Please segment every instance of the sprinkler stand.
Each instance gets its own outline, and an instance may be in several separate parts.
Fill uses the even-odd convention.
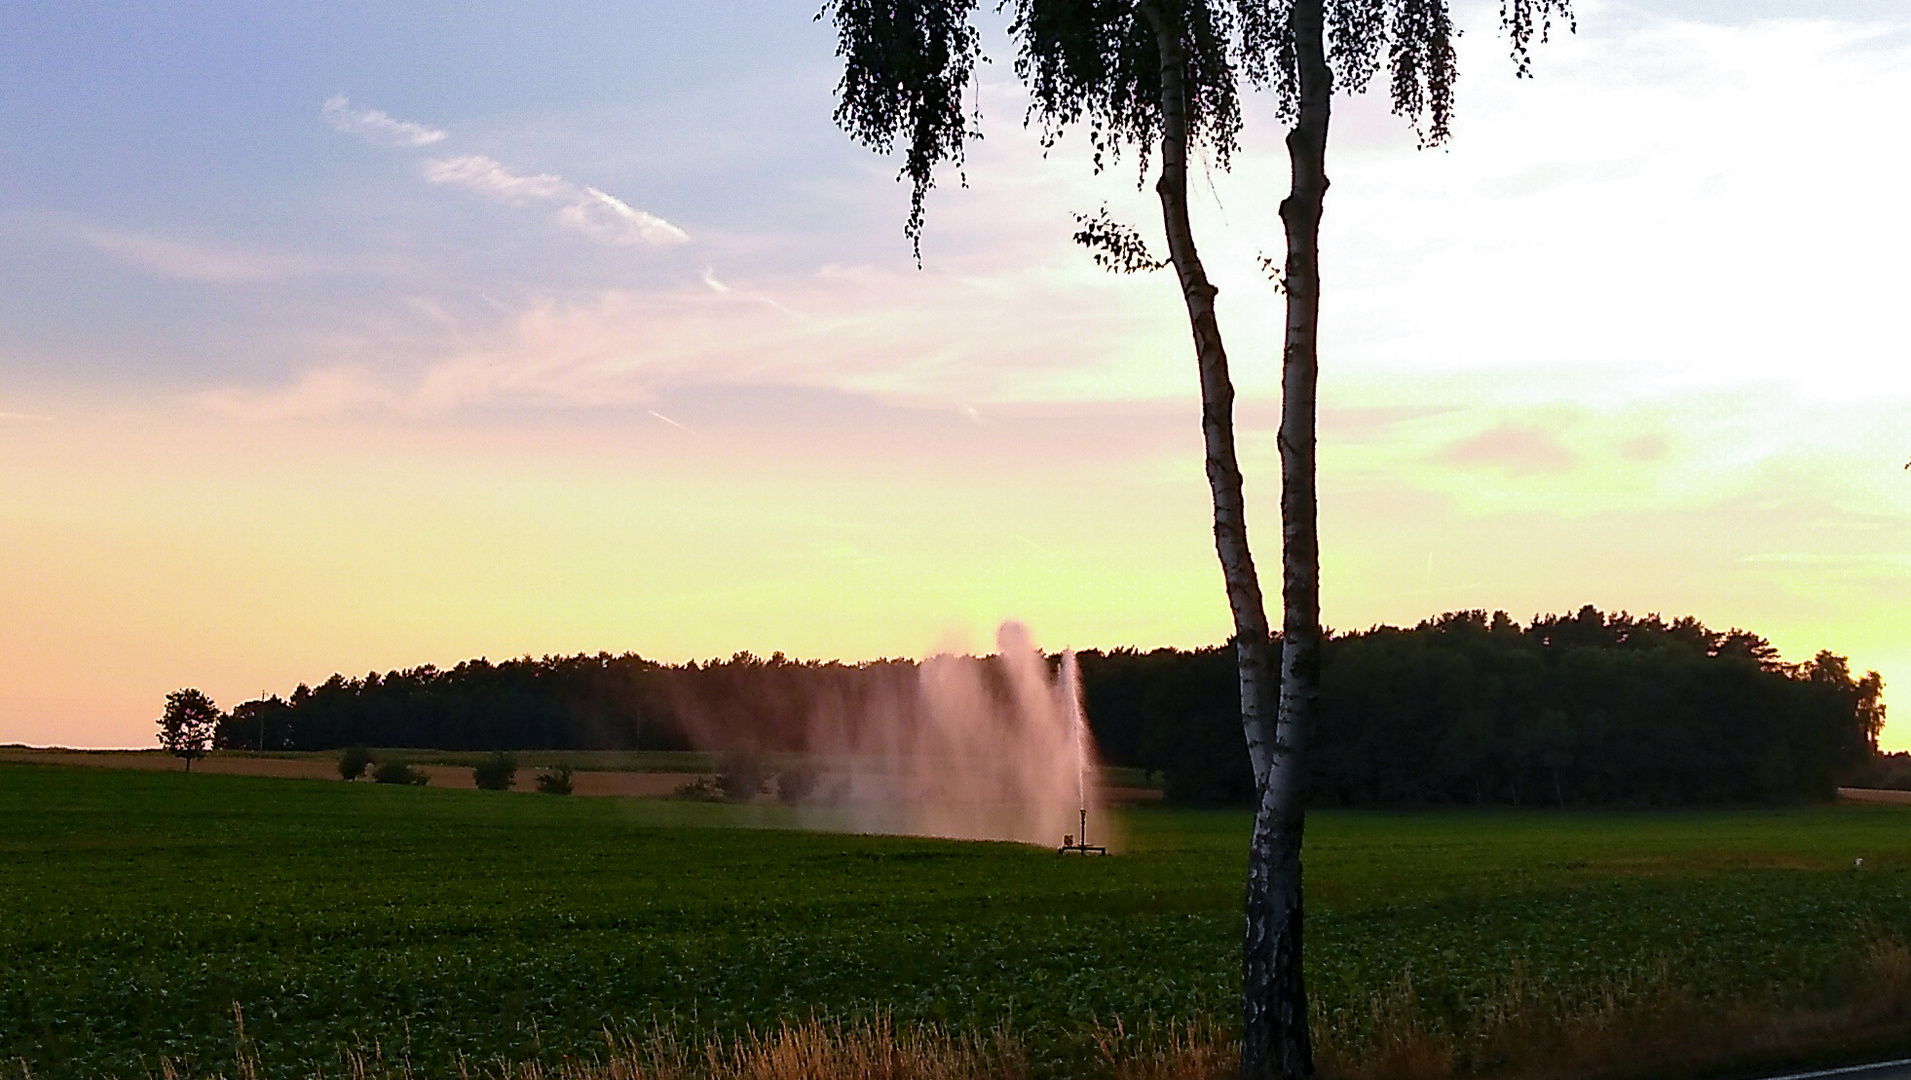
[[[1085,807],[1080,810],[1080,833],[1072,836],[1065,836],[1063,845],[1058,848],[1058,854],[1078,853],[1084,856],[1091,853],[1102,855],[1108,854],[1105,846],[1091,845],[1087,842],[1086,825],[1086,811]]]

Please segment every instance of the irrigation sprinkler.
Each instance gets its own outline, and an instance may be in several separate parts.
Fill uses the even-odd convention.
[[[1058,854],[1076,853],[1083,855],[1092,854],[1107,855],[1106,846],[1092,845],[1087,842],[1086,823],[1086,811],[1085,807],[1080,810],[1080,834],[1065,835],[1064,842],[1058,849]]]

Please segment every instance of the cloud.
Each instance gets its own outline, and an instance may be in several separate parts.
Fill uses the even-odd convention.
[[[1512,475],[1570,471],[1577,462],[1577,456],[1550,433],[1538,428],[1503,423],[1498,427],[1450,444],[1439,455],[1440,460],[1451,465],[1497,467]]]
[[[340,94],[326,100],[320,113],[327,124],[337,131],[358,135],[374,145],[411,148],[433,144],[448,137],[448,132],[413,122],[396,119],[379,109],[353,109],[346,95]]]
[[[562,203],[556,218],[562,226],[603,243],[632,246],[667,246],[688,242],[688,233],[662,218],[633,207],[622,200],[595,187],[576,185],[554,174],[516,175],[492,158],[480,155],[468,155],[426,161],[423,175],[432,183],[458,187],[487,198],[519,205]]]
[[[594,187],[585,187],[583,198],[560,211],[559,218],[566,226],[606,242],[628,244],[670,245],[687,242],[689,237],[683,230],[663,219],[632,207],[621,200]]]
[[[1646,434],[1627,439],[1619,445],[1620,455],[1627,460],[1638,462],[1654,462],[1663,459],[1669,451],[1670,445],[1664,436],[1657,434]]]
[[[216,283],[239,283],[281,279],[310,272],[315,268],[309,260],[256,250],[195,244],[142,233],[81,226],[74,231],[79,238],[116,259],[176,279]]]
[[[1343,363],[1372,371],[1635,368],[1652,387],[1740,385],[1756,379],[1782,380],[1816,396],[1911,395],[1911,375],[1893,319],[1896,254],[1911,241],[1911,218],[1897,189],[1911,161],[1905,140],[1880,137],[1911,90],[1911,24],[1896,16],[1897,27],[1817,20],[1766,20],[1732,27],[1655,17],[1639,5],[1582,12],[1578,34],[1558,36],[1537,54],[1537,79],[1514,79],[1493,24],[1498,5],[1469,5],[1478,21],[1462,39],[1454,141],[1437,153],[1418,153],[1409,145],[1333,150],[1334,196],[1322,243],[1340,265],[1323,300],[1323,348],[1330,332]],[[1802,190],[1826,191],[1809,229],[1783,229],[1771,214]],[[1812,130],[1814,154],[1802,156],[1769,136],[1778,130]],[[1386,109],[1384,93],[1335,109],[1336,132],[1347,116]],[[1839,88],[1831,108],[1794,92],[1822,77]],[[1275,222],[1244,231],[1279,236]]]
[[[521,205],[533,202],[571,199],[578,193],[575,187],[557,176],[549,174],[522,176],[512,174],[494,159],[479,155],[467,155],[454,158],[427,160],[423,172],[430,183],[456,186],[483,196]]]
[[[400,408],[402,404],[389,389],[370,378],[364,371],[346,367],[331,367],[308,372],[292,385],[270,391],[258,392],[235,388],[221,388],[199,395],[200,403],[215,413],[265,421],[296,419],[325,418]]]
[[[224,413],[273,416],[384,413],[425,415],[501,407],[651,407],[665,387],[697,384],[803,386],[901,401],[982,404],[1076,399],[1102,368],[1082,365],[1080,354],[1157,368],[1165,351],[1180,343],[1172,325],[1156,334],[1147,301],[1117,319],[1088,314],[1100,305],[1080,302],[1082,289],[1124,292],[1135,283],[1083,267],[1078,276],[1026,271],[1011,282],[923,274],[910,266],[890,271],[838,267],[778,284],[774,298],[747,280],[726,281],[691,270],[673,288],[601,290],[582,295],[534,295],[504,309],[473,310],[469,323],[421,310],[408,328],[374,320],[358,335],[341,335],[312,363],[310,381],[231,389],[207,399]],[[1167,290],[1150,290],[1163,308],[1175,300]]]
[[[458,187],[480,196],[521,206],[547,202],[563,203],[556,216],[562,226],[605,244],[667,246],[689,241],[687,232],[662,218],[639,209],[596,187],[576,185],[554,174],[517,175],[491,156],[473,154],[426,160],[423,173],[429,183]],[[449,137],[446,131],[394,118],[378,109],[354,109],[346,95],[338,94],[324,102],[320,114],[333,129],[360,136],[375,145],[410,148],[430,145]]]

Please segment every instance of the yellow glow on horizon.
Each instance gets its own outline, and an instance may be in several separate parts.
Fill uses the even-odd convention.
[[[848,660],[929,653],[956,636],[982,642],[1000,618],[1024,619],[1046,648],[1215,644],[1228,636],[1191,408],[1170,403],[1079,418],[1006,414],[918,423],[913,443],[876,454],[863,434],[791,436],[751,430],[690,433],[658,423],[384,426],[374,423],[251,424],[145,411],[0,433],[16,472],[0,520],[14,572],[0,585],[7,650],[0,662],[0,741],[146,746],[164,692],[195,684],[225,704],[329,677],[487,657],[629,650],[666,662],[750,652]],[[1683,442],[1646,461],[1626,456],[1624,417],[1559,424],[1492,411],[1330,423],[1322,458],[1325,618],[1338,629],[1410,623],[1448,609],[1501,607],[1519,618],[1581,606],[1683,615],[1767,634],[1790,660],[1827,647],[1895,681],[1911,677],[1911,637],[1899,616],[1911,586],[1911,556],[1838,508],[1869,500],[1880,521],[1911,522],[1911,499],[1825,482],[1822,470],[1719,470],[1711,498],[1679,471]],[[1278,580],[1277,478],[1265,407],[1244,404],[1242,437],[1252,532],[1266,582]],[[1510,423],[1561,433],[1579,457],[1543,473],[1447,449]],[[1886,745],[1911,749],[1911,724],[1890,725]]]

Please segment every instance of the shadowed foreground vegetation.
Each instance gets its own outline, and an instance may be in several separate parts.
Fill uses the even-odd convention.
[[[1021,846],[778,831],[785,809],[602,799],[549,799],[493,792],[33,766],[0,769],[0,1061],[36,1077],[455,1074],[708,1077],[931,1075],[817,1064],[809,1073],[724,1071],[736,1039],[773,1047],[785,1022],[811,1043],[785,1056],[859,1054],[848,1037],[970,1047],[932,1074],[1175,1080],[1226,1062],[1234,1014],[1245,814],[1140,810],[1126,815],[1127,854],[1073,861]],[[1308,834],[1310,978],[1324,1065],[1343,1076],[1549,1075],[1694,1074],[1708,1065],[1782,1064],[1908,1047],[1904,940],[1911,923],[1911,809],[1828,806],[1765,811],[1616,814],[1506,810],[1321,813]]]

